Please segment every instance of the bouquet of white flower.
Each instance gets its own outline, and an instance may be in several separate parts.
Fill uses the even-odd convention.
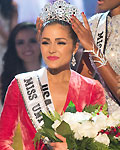
[[[34,140],[35,143],[41,139],[45,142],[49,142],[47,141],[49,140],[53,142],[62,142],[55,136],[55,132],[61,135],[66,138],[66,141],[68,145],[68,149],[81,150],[120,150],[120,110],[115,111],[114,113],[109,116],[108,115],[106,111],[106,105],[102,106],[95,105],[93,106],[91,105],[87,107],[82,111],[84,112],[76,112],[74,104],[71,101],[70,103],[64,114],[60,116],[56,111],[54,114],[43,114],[44,125],[42,127],[37,133]]]

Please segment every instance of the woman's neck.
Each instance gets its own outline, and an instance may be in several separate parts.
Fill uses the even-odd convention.
[[[71,73],[70,68],[62,70],[60,68],[58,69],[49,69],[48,67],[48,73],[47,71],[48,76],[48,80],[50,80],[50,81],[59,83],[60,82],[65,82],[70,80],[70,77]]]
[[[111,10],[110,13],[111,17],[114,16],[119,15],[120,13],[120,6],[118,6],[118,7]]]

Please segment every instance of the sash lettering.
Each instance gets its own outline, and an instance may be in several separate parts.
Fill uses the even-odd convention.
[[[49,89],[47,77],[47,72],[46,68],[43,68],[37,71],[26,73],[18,75],[16,75],[16,78],[21,91],[22,95],[25,105],[26,109],[31,120],[36,130],[37,130],[42,126],[44,122],[43,123],[43,118],[42,113],[54,112],[54,104],[53,106],[51,95]]]
[[[41,108],[39,103],[32,108],[32,109],[34,113],[34,115],[39,123],[43,120],[42,117],[41,112],[42,114]]]
[[[42,85],[42,87],[43,95],[46,106],[52,103],[51,100],[50,98],[49,100],[50,93],[48,88],[48,84],[46,84]]]
[[[97,45],[99,50],[103,53],[104,53],[105,44],[106,36],[106,27],[107,19],[106,21],[109,12],[108,10],[105,14],[104,12],[104,16],[102,13],[99,17],[98,22],[98,26],[96,27],[95,34],[95,42]]]
[[[32,80],[32,77],[31,77],[27,79],[24,79],[24,81],[27,93],[29,101],[30,100],[32,100],[37,98],[38,97],[36,93],[35,87]]]
[[[101,50],[102,46],[103,38],[103,32],[104,34],[103,30],[101,33],[98,33],[97,40],[97,45],[100,50]]]

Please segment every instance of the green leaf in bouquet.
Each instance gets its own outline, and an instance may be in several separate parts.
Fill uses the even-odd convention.
[[[60,125],[57,127],[56,132],[66,138],[66,141],[69,149],[76,149],[77,146],[74,138],[74,134],[69,125],[69,124],[64,121],[62,121]]]
[[[97,150],[109,150],[108,146],[102,143],[97,142],[93,142],[93,145],[90,146],[90,150],[92,149]]]
[[[51,141],[56,142],[62,142],[55,136],[54,132],[55,134],[54,130],[47,128],[43,129],[39,129],[35,136],[35,138],[33,139],[35,147],[36,147],[37,142],[38,142],[42,139],[43,141],[45,137],[48,137]]]
[[[106,102],[104,105],[99,104],[98,106],[98,104],[92,105],[91,104],[87,106],[85,106],[85,109],[84,107],[83,112],[86,111],[84,112],[92,113],[93,117],[94,116],[98,113],[102,111],[104,115],[108,115],[108,106]]]
[[[76,113],[76,109],[75,104],[71,101],[70,101],[65,111],[66,112]]]
[[[40,139],[40,135],[39,130],[38,130],[35,135],[34,139],[33,140],[35,148],[37,143],[39,140],[40,142],[41,137]]]
[[[113,150],[120,150],[120,140],[119,142],[117,138],[116,140],[113,136],[110,136],[108,135],[110,139],[110,143],[109,147]]]
[[[108,115],[108,104],[106,102],[103,106],[102,111],[104,114],[104,115]]]
[[[93,105],[89,104],[91,105],[85,106],[84,110],[83,108],[83,113],[84,111],[90,113],[95,112],[98,108],[102,106],[103,105],[99,105],[97,104]]]
[[[95,142],[93,138],[84,137],[82,140],[76,140],[77,145],[77,147],[78,145],[77,150],[110,150],[107,148],[109,147],[104,144],[97,142]]]
[[[64,121],[62,121],[60,125],[56,128],[56,132],[61,135],[63,136],[70,135],[73,133],[69,125],[69,124]]]
[[[48,114],[42,113],[42,114],[44,122],[43,127],[42,125],[41,129],[38,130],[36,134],[34,140],[33,138],[34,142],[34,145],[36,145],[37,141],[40,141],[40,139],[44,139],[45,137],[49,137],[47,138],[53,142],[60,142],[62,141],[55,136],[55,132],[53,128],[52,129],[52,124],[55,122],[52,120],[60,119],[60,115],[56,112],[55,111],[54,115],[51,113],[46,113]]]
[[[55,110],[53,115],[53,113],[47,113],[47,116],[54,122],[56,120],[57,120],[61,121],[60,116],[60,114],[56,111]]]
[[[60,142],[62,141],[55,136],[55,132],[53,128],[49,128],[43,127],[43,131],[41,132],[42,134],[41,135],[49,138],[51,140],[49,141],[56,142]]]
[[[35,147],[36,147],[36,143],[40,141],[40,139],[43,139],[43,141],[45,137],[48,137],[49,140],[53,142],[60,142],[62,141],[55,136],[55,132],[53,128],[47,128],[44,126],[42,126],[42,128],[38,130],[36,134],[35,133],[35,138],[33,139]]]
[[[43,112],[42,114],[44,122],[44,126],[47,128],[51,128],[51,127],[54,122],[54,121],[49,118],[50,117],[45,114]]]
[[[73,136],[74,135],[68,135],[66,136],[66,140],[68,147],[68,149],[73,150],[77,150],[77,145],[75,140]]]

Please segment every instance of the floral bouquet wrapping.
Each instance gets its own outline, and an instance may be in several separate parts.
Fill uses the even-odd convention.
[[[102,106],[98,105],[91,105],[87,107],[86,106],[83,112],[76,112],[75,105],[71,102],[70,102],[68,107],[61,117],[56,111],[54,114],[43,114],[43,116],[44,124],[41,129],[38,130],[34,139],[34,143],[35,143],[41,139],[46,143],[53,142],[62,142],[55,136],[55,132],[61,135],[66,138],[67,146],[68,144],[68,149],[77,150],[120,150],[120,110],[116,110],[114,113],[109,116],[108,115],[106,109],[107,111],[107,107],[106,105]]]

